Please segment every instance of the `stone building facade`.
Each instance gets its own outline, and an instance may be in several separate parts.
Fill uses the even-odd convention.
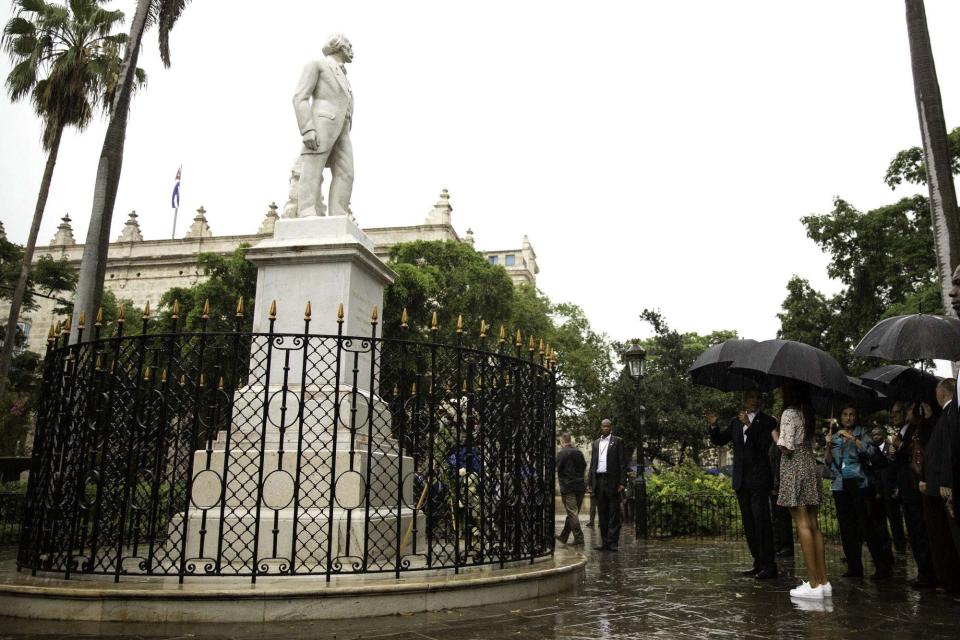
[[[227,255],[244,243],[254,245],[272,233],[279,215],[275,204],[271,204],[257,232],[249,235],[215,236],[211,230],[202,205],[198,210],[185,236],[179,239],[147,240],[142,235],[135,212],[131,212],[118,238],[109,248],[105,286],[114,292],[119,299],[130,299],[137,308],[149,302],[155,307],[164,292],[175,286],[190,286],[205,279],[197,264],[197,257],[202,251]],[[470,228],[462,238],[452,225],[449,193],[445,188],[422,224],[409,226],[366,228],[365,233],[375,242],[375,253],[385,261],[393,244],[418,240],[460,241],[474,245],[474,236]],[[535,284],[538,268],[536,255],[528,238],[524,236],[518,249],[491,251],[481,251],[492,264],[502,265],[515,284]],[[27,334],[26,348],[42,353],[49,327],[57,319],[53,317],[54,301],[37,297],[39,309],[23,314],[21,326]],[[36,247],[35,256],[51,255],[56,258],[64,257],[78,269],[84,246],[76,242],[68,215],[64,216],[50,245]],[[0,316],[5,317],[10,305],[0,303]]]

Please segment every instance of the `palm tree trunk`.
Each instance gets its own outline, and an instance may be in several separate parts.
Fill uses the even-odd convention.
[[[13,349],[17,331],[17,323],[27,286],[33,257],[55,167],[64,126],[58,126],[55,130],[42,179],[31,226],[24,250],[20,272],[11,303],[3,347],[0,353],[0,398],[4,395],[7,389],[9,368],[11,363]]]
[[[127,121],[138,58],[143,36],[146,29],[151,0],[138,0],[120,73],[121,83],[116,92],[98,166],[91,215],[81,260],[70,338],[71,344],[77,340],[77,325],[80,313],[85,312],[87,317],[94,318],[101,303],[106,268],[111,222],[121,173]]]
[[[955,187],[951,173],[949,149],[942,102],[928,30],[923,0],[905,0],[907,24],[915,93],[924,153],[924,158],[929,194],[934,241],[937,258],[943,304],[947,314],[954,315],[948,294],[951,287],[952,272],[960,261],[960,218]]]

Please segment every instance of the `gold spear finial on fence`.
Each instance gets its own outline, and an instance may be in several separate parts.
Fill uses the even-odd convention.
[[[95,370],[98,371],[102,371],[102,354],[98,353],[96,358],[95,365]]]
[[[166,385],[168,377],[167,370],[168,369],[164,368],[161,373],[161,383]]]
[[[225,386],[225,384],[224,377],[221,375],[218,382],[218,389],[220,390],[224,390]]]
[[[538,351],[539,355],[544,356],[546,352],[545,351],[545,344],[543,338],[541,338],[539,342],[539,349]]]
[[[501,323],[499,331],[499,342],[502,346],[506,341],[506,335],[505,326]]]
[[[479,337],[484,340],[487,336],[486,331],[487,331],[487,327],[485,322],[482,318],[481,321],[480,326]]]
[[[174,320],[178,320],[180,313],[180,304],[178,299],[175,299],[172,306],[171,317]]]
[[[147,366],[144,371],[144,375],[143,380],[147,383],[150,379],[150,373],[151,369],[150,366]]]
[[[204,373],[200,373],[199,383],[199,387],[202,388],[205,386],[205,377]]]
[[[400,327],[405,330],[408,329],[408,323],[409,321],[407,308],[403,308],[402,315],[401,313]]]
[[[241,294],[238,299],[235,313],[236,317],[241,318],[244,316],[244,299]]]
[[[150,308],[150,304],[148,300],[145,304],[142,316],[144,320],[149,319],[151,311]]]
[[[73,315],[69,314],[61,332],[62,333],[69,333],[73,323]]]
[[[179,381],[180,386],[183,387],[186,385],[186,378],[185,374],[182,374]]]
[[[458,315],[458,317],[456,325],[456,333],[458,334],[462,334],[463,332],[463,319],[462,315]]]
[[[536,349],[535,343],[535,339],[533,335],[529,335],[528,347],[528,351],[532,354]]]
[[[431,321],[431,331],[436,332],[439,328],[437,312],[433,310]]]
[[[522,347],[522,337],[520,329],[516,329],[515,342],[515,346],[518,348]]]
[[[344,309],[343,304],[342,302],[338,304],[337,317],[337,322],[341,324],[344,320]]]
[[[372,311],[371,314],[371,324],[377,324],[378,320],[378,309],[377,305],[373,305]]]
[[[102,327],[103,323],[103,306],[99,306],[97,314],[95,320],[95,327]]]
[[[277,316],[276,305],[276,300],[272,300],[269,310],[269,320],[275,320]]]
[[[125,308],[121,303],[118,313],[117,324],[125,324]]]
[[[210,311],[210,306],[209,299],[206,299],[204,305],[202,315],[202,319],[206,320],[209,319]]]
[[[417,386],[416,382],[413,382],[411,386],[411,396],[416,396],[417,392]]]
[[[312,315],[312,310],[311,301],[307,301],[304,313],[304,320],[307,321],[311,319]]]
[[[78,329],[82,329],[85,328],[86,320],[86,318],[85,311],[80,311],[80,313],[78,321]]]
[[[465,378],[462,382],[461,388],[461,392],[465,394],[468,390],[467,385],[467,381]]]

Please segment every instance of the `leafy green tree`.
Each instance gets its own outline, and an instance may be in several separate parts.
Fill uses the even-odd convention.
[[[737,395],[693,384],[687,372],[697,357],[711,345],[736,337],[734,331],[716,331],[706,335],[678,332],[670,327],[660,312],[645,308],[640,317],[654,328],[654,336],[648,339],[630,341],[641,344],[647,352],[645,377],[642,381],[641,394],[638,400],[634,381],[623,367],[618,371],[613,383],[608,386],[602,406],[630,448],[635,449],[640,441],[637,401],[646,407],[646,419],[642,429],[644,448],[647,457],[672,466],[691,459],[699,466],[708,441],[703,411],[709,407],[722,414],[732,414],[737,404]],[[614,343],[614,350],[622,354],[628,347],[629,343]]]
[[[433,340],[431,329],[432,314],[436,313],[439,327],[435,340],[451,344],[456,338],[457,317],[463,316],[465,335],[472,340],[478,336],[481,319],[494,329],[504,322],[509,332],[514,288],[505,270],[488,262],[483,255],[464,243],[452,241],[416,241],[395,245],[390,251],[390,265],[397,275],[395,282],[386,288],[385,307],[387,311],[383,318],[384,337],[393,338],[401,336],[401,315],[403,308],[408,310],[409,336],[424,340]]]
[[[21,306],[26,292],[35,247],[64,130],[69,126],[83,130],[90,122],[98,106],[108,106],[120,66],[119,47],[126,42],[126,35],[112,33],[123,20],[123,12],[105,10],[97,0],[72,0],[67,6],[40,0],[14,0],[15,14],[5,25],[2,42],[14,65],[5,83],[12,102],[30,97],[34,110],[43,121],[42,145],[48,155],[15,289],[12,296],[3,349],[0,353],[0,396],[4,391]],[[142,70],[133,69],[131,87],[145,82]]]
[[[788,293],[779,316],[781,323],[778,337],[802,341],[826,350],[851,372],[860,372],[876,363],[852,359],[850,353],[861,337],[880,319],[901,313],[911,313],[920,310],[930,313],[942,313],[943,308],[932,291],[939,291],[932,237],[929,232],[930,211],[925,197],[916,195],[868,212],[861,212],[843,199],[837,198],[831,213],[802,217],[808,235],[830,257],[827,274],[844,285],[841,291],[829,298],[814,290],[807,281],[795,275],[787,284]]]
[[[237,305],[241,297],[244,302],[244,315],[241,325],[241,331],[250,331],[252,327],[254,299],[256,289],[257,267],[245,258],[250,245],[242,244],[228,256],[202,252],[198,257],[198,263],[209,279],[189,287],[173,287],[163,294],[159,302],[160,314],[152,324],[154,331],[167,332],[172,325],[171,316],[175,300],[179,305],[179,331],[196,332],[201,330],[205,306],[209,303],[209,317],[206,322],[206,330],[213,332],[226,332],[235,330]]]
[[[899,152],[889,164],[884,179],[887,185],[893,190],[904,182],[917,185],[927,185],[926,167],[924,157],[924,150],[920,147],[916,146]],[[960,174],[960,126],[949,132],[948,136],[948,143],[951,171],[952,175]]]

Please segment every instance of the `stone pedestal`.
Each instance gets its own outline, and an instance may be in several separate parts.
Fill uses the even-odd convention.
[[[312,312],[310,334],[337,335],[337,308],[342,302],[344,310],[343,335],[365,337],[371,334],[371,312],[374,306],[382,311],[384,287],[393,282],[393,273],[373,252],[374,244],[349,216],[282,219],[276,222],[274,236],[261,242],[247,253],[247,258],[258,266],[258,272],[253,329],[254,333],[267,333],[270,326],[269,313],[272,300],[276,302],[275,333],[303,334],[304,328],[304,312],[307,302],[311,302]],[[369,386],[371,360],[368,352],[360,356],[357,386],[364,389]],[[280,384],[283,379],[283,359],[277,359],[270,369],[270,384]],[[302,368],[301,354],[291,351],[290,376],[298,375]],[[341,371],[341,383],[352,384],[350,366]],[[293,345],[292,338],[279,339],[278,348],[288,348]]]

